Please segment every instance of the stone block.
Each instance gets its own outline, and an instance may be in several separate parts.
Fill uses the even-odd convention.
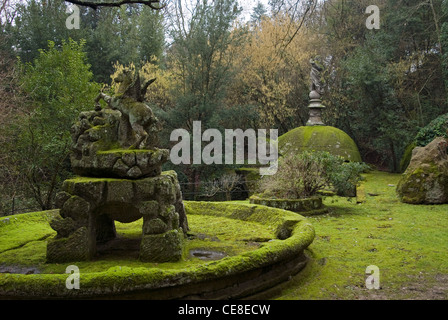
[[[399,197],[402,202],[414,204],[439,204],[448,203],[448,157],[446,153],[448,143],[442,136],[435,139],[425,147],[417,147],[413,149],[410,163],[400,179],[396,189]]]
[[[144,262],[174,262],[178,261],[182,258],[183,250],[183,233],[181,229],[175,229],[169,231],[162,234],[144,235],[142,238],[140,250],[140,260]]]
[[[91,259],[92,255],[93,256],[91,239],[89,238],[88,231],[86,227],[81,227],[72,234],[67,238],[62,238],[58,239],[54,238],[48,241],[47,248],[47,262],[54,263],[59,263],[75,261],[82,261]]]
[[[90,206],[89,202],[78,196],[72,196],[65,202],[60,212],[61,216],[64,218],[70,217],[71,218],[79,223],[85,223],[89,220]]]
[[[117,202],[132,203],[134,197],[133,182],[129,180],[119,179],[111,179],[107,181],[107,202]]]

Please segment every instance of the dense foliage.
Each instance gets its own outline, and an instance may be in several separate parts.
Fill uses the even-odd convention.
[[[442,136],[443,137],[448,137],[448,113],[443,115],[442,115],[433,120],[426,126],[419,130],[415,138],[415,142],[417,146],[425,146],[431,142],[434,138]]]
[[[21,71],[20,87],[27,100],[23,101],[23,114],[14,122],[2,128],[2,133],[9,136],[10,140],[6,141],[4,151],[8,154],[9,158],[7,175],[16,176],[13,180],[20,180],[26,187],[26,193],[34,199],[41,209],[50,209],[53,205],[53,199],[60,184],[70,173],[68,158],[71,143],[70,128],[80,112],[92,108],[92,102],[98,93],[100,86],[91,81],[93,76],[86,61],[86,57],[83,51],[84,42],[78,43],[70,39],[62,42],[62,47],[58,48],[50,41],[47,50],[39,50],[39,55],[32,63],[18,64]]]
[[[170,1],[164,10],[156,10],[137,4],[108,8],[80,7],[80,29],[66,28],[67,4],[58,0],[0,0],[0,93],[2,144],[18,150],[37,150],[55,153],[55,163],[67,135],[69,117],[84,108],[91,108],[90,93],[99,88],[91,82],[111,85],[111,75],[124,65],[144,66],[147,77],[156,76],[157,80],[148,91],[147,99],[165,127],[161,135],[162,147],[170,148],[169,134],[173,129],[182,128],[191,131],[192,122],[201,120],[203,131],[209,128],[278,129],[280,135],[307,122],[308,106],[310,58],[318,54],[323,58],[325,69],[322,74],[325,91],[323,98],[325,123],[343,130],[351,136],[359,147],[363,160],[391,171],[400,171],[400,159],[418,132],[436,118],[448,112],[448,0],[379,0],[374,3],[380,10],[380,29],[367,29],[365,9],[372,4],[370,0],[349,1],[339,0],[312,1],[276,0],[256,4],[252,11],[242,13],[243,2],[235,0],[203,1]],[[34,194],[35,190],[16,178],[28,171],[19,169],[10,153],[1,157],[2,189],[15,191],[2,193],[2,204],[10,201],[14,194]],[[203,181],[213,181],[225,172],[226,166],[195,165],[174,167],[191,195],[197,193]],[[37,162],[37,154],[20,159],[25,168],[38,168],[48,178],[58,169],[47,163]],[[38,133],[49,142],[46,148],[36,148]],[[40,61],[59,52],[70,58],[55,58],[53,63]],[[23,138],[24,128],[32,128],[33,135]],[[25,67],[19,69],[17,56]],[[37,180],[46,181],[41,174]]]

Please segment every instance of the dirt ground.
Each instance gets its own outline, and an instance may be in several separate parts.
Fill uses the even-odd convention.
[[[374,289],[370,290],[358,288],[358,299],[361,300],[448,300],[448,275],[444,274],[437,274],[434,276],[420,275],[416,277],[410,277],[408,285],[403,285],[398,288],[385,288],[381,287],[377,290]]]

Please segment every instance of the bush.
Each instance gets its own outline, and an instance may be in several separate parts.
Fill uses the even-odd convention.
[[[358,183],[362,178],[360,174],[370,169],[365,163],[353,162],[348,162],[334,161],[337,163],[335,167],[330,170],[327,170],[328,178],[330,183],[333,187],[338,195],[345,196],[356,196],[356,187]]]
[[[292,154],[279,159],[278,170],[276,174],[264,177],[261,183],[261,188],[263,191],[263,197],[272,197],[290,199],[306,198],[317,194],[319,190],[326,188],[333,188],[339,195],[346,195],[352,191],[361,178],[360,174],[368,168],[367,164],[354,162],[346,162],[342,157],[333,155],[327,152],[321,151],[305,151],[298,154]]]
[[[422,128],[416,135],[415,140],[417,146],[425,146],[437,137],[448,137],[448,113],[440,116],[431,121],[428,125]]]

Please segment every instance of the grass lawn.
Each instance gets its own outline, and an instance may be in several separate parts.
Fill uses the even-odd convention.
[[[365,175],[365,202],[361,203],[341,197],[327,197],[324,202],[330,210],[328,214],[308,218],[315,228],[316,238],[307,251],[310,261],[302,272],[277,288],[271,298],[288,300],[327,299],[448,299],[448,205],[411,205],[400,203],[394,190],[401,175],[381,172],[373,172]],[[10,224],[0,225],[0,272],[9,266],[21,266],[23,273],[31,266],[42,273],[65,273],[66,264],[45,264],[46,240],[56,233],[49,227],[48,217],[57,211],[50,211],[44,214],[32,214],[19,217],[9,216]],[[223,223],[222,219],[189,215],[189,224],[199,237],[189,241],[188,249],[212,248],[230,255],[238,254],[239,250],[252,250],[257,248],[248,246],[256,237],[269,239],[274,236],[270,226],[228,219]],[[142,263],[138,261],[138,245],[134,256],[116,257],[113,253],[110,259],[105,256],[96,261],[79,262],[78,265],[83,272],[94,272],[107,270],[116,266],[161,268],[162,264]],[[132,240],[141,237],[141,220],[128,224],[116,224],[118,233]],[[366,289],[366,268],[371,265],[378,266],[380,274],[380,289]],[[189,256],[180,263],[163,264],[164,268],[190,267],[207,262]]]
[[[309,218],[316,231],[316,237],[308,252],[312,260],[301,274],[291,279],[283,288],[277,299],[430,299],[448,299],[448,205],[412,205],[400,203],[394,190],[401,175],[381,172],[374,172],[365,175],[366,179],[365,183],[366,201],[360,204],[337,197],[327,197],[324,203],[331,209],[329,214]],[[380,290],[366,288],[366,268],[371,265],[378,266],[380,274]]]

